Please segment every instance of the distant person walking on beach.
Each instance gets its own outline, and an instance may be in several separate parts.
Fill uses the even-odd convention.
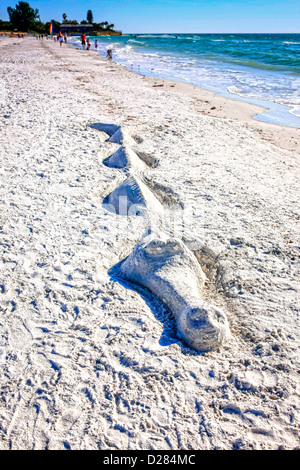
[[[107,57],[106,55],[107,59],[111,60],[112,58],[112,49],[108,49],[107,52]]]
[[[60,45],[61,48],[63,41],[63,36],[61,32],[60,32],[58,37],[58,41]]]
[[[94,43],[94,46],[97,51],[98,45],[98,43],[97,38]]]
[[[65,33],[64,36],[64,42],[67,43],[67,33]]]
[[[86,39],[86,35],[83,33],[81,36],[82,49],[85,49]]]
[[[87,50],[90,50],[91,44],[89,39],[87,39]]]

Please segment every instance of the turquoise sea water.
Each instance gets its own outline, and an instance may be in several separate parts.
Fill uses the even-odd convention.
[[[136,72],[146,75],[170,79],[194,84],[198,86],[218,92],[226,96],[263,105],[270,109],[269,113],[258,118],[265,120],[300,128],[300,34],[143,34],[131,35],[98,37],[98,53],[104,57],[108,48],[113,48],[113,60]],[[80,41],[78,37],[70,40],[77,45]],[[95,37],[90,37],[93,50]]]

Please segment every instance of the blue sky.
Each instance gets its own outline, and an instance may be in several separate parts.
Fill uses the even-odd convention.
[[[67,14],[68,19],[75,19],[79,22],[86,17],[87,10],[91,8],[96,22],[107,21],[114,24],[116,29],[121,30],[125,33],[140,33],[144,32],[153,33],[165,32],[182,33],[211,33],[257,32],[300,33],[300,0],[95,0],[78,2],[74,0],[27,0],[32,7],[39,9],[41,20],[45,22],[53,18],[61,22],[63,13]],[[17,1],[1,0],[0,9],[0,19],[8,20],[7,9],[8,5],[14,7]]]

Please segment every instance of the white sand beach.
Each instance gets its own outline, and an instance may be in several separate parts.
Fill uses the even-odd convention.
[[[300,371],[299,250],[299,169],[300,130],[267,124],[252,119],[259,107],[227,99],[194,86],[136,75],[113,62],[106,61],[93,52],[30,37],[0,40],[0,438],[0,449],[145,450],[270,450],[299,448]],[[129,255],[145,234],[145,218],[160,237],[179,238],[206,275],[201,298],[224,312],[231,331],[219,347],[205,353],[195,349],[179,337],[168,294],[164,302],[149,291],[117,279],[116,265]],[[125,216],[106,209],[104,201],[114,202],[111,193],[132,176],[140,192],[147,216]],[[179,303],[189,302],[189,289],[194,271],[172,266],[169,275],[178,292],[185,291]],[[125,149],[120,158],[127,154],[128,166],[116,168],[102,162],[121,149],[122,142],[108,140],[114,129],[124,135]]]

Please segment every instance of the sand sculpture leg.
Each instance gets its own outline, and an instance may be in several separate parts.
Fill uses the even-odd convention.
[[[222,310],[206,302],[200,297],[205,281],[205,276],[192,252],[178,239],[154,237],[150,235],[141,241],[123,262],[120,269],[123,277],[132,282],[146,287],[170,308],[175,317],[179,334],[189,346],[201,351],[206,351],[218,348],[230,335],[227,318]]]

